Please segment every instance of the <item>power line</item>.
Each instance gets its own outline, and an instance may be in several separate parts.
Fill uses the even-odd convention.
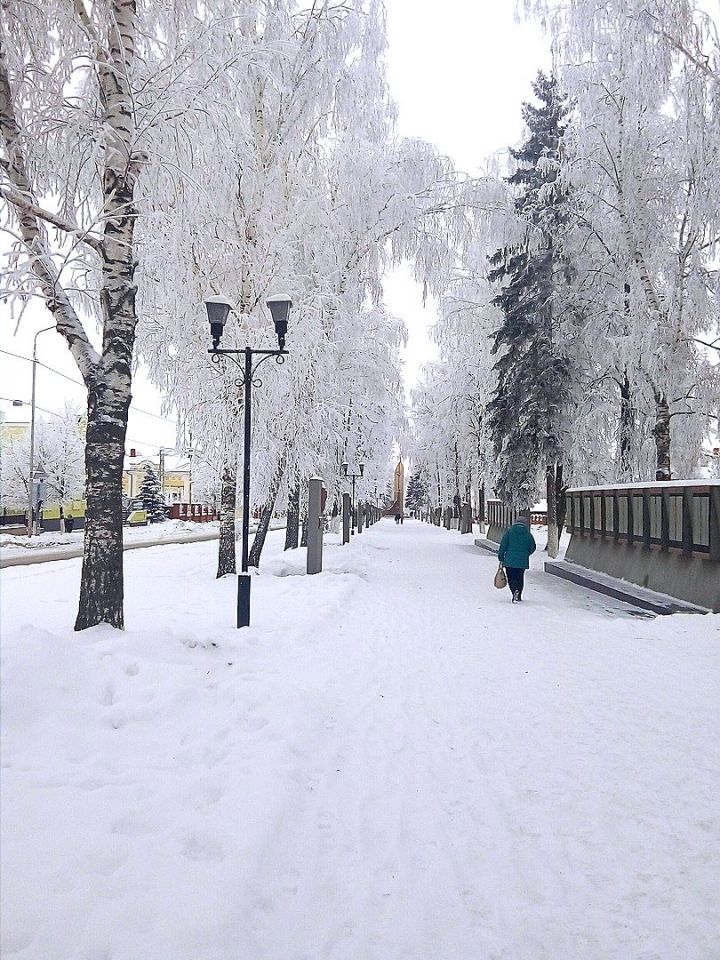
[[[71,377],[39,360],[34,361],[43,368],[84,389],[86,388],[84,382]],[[176,423],[176,419],[162,416],[143,409],[131,403],[130,408],[136,412],[142,414],[167,422]],[[33,362],[31,358],[4,349],[0,349],[0,353],[31,363]]]
[[[84,388],[85,384],[81,381],[75,379],[56,369],[51,367],[40,360],[36,360],[37,364],[42,367],[70,382]],[[32,359],[5,349],[0,349],[0,353],[2,353],[21,360],[32,363]]]

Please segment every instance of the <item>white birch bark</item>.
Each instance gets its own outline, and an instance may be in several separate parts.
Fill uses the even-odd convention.
[[[99,311],[102,323],[102,350],[94,351],[54,262],[47,235],[46,221],[57,227],[59,218],[45,217],[27,167],[25,141],[19,128],[7,58],[0,52],[0,129],[7,157],[2,167],[10,188],[2,193],[19,223],[25,253],[57,327],[66,340],[88,390],[86,449],[86,485],[87,505],[79,608],[74,629],[79,630],[101,623],[123,628],[122,477],[128,410],[131,398],[131,370],[136,323],[133,236],[136,213],[134,195],[138,166],[134,155],[135,109],[129,83],[133,67],[136,24],[135,0],[112,0],[109,4],[107,38],[104,46],[81,0],[76,0],[75,13],[80,13],[82,30],[91,34],[98,96],[102,106],[102,233],[83,231],[73,224],[69,232],[87,245],[100,260]]]

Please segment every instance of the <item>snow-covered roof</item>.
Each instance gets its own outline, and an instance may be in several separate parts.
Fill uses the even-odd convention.
[[[660,488],[705,487],[709,486],[720,487],[720,479],[694,479],[692,480],[652,481],[640,483],[609,483],[593,486],[585,486],[568,488],[567,493],[576,493],[607,490],[632,489],[642,490]]]

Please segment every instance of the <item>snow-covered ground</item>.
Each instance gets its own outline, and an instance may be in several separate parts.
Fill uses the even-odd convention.
[[[521,606],[491,586],[497,562],[458,534],[407,520],[402,527],[383,520],[345,547],[326,541],[326,573],[306,578],[303,551],[282,554],[282,533],[271,534],[262,571],[253,581],[253,627],[234,630],[235,580],[214,581],[216,543],[152,547],[126,555],[127,631],[72,632],[80,565],[79,559],[2,571],[2,868],[3,957],[19,960],[713,960],[720,957],[719,615],[636,618],[628,608],[542,574],[538,556]]]

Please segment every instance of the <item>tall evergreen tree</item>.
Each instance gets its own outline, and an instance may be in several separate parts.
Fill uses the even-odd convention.
[[[492,302],[502,310],[503,320],[496,333],[492,353],[500,355],[495,365],[498,386],[488,408],[490,430],[497,461],[496,490],[503,500],[517,506],[527,507],[537,498],[544,475],[548,494],[548,549],[552,556],[557,553],[557,508],[562,480],[564,422],[572,397],[569,359],[564,348],[561,326],[564,318],[563,290],[571,281],[569,263],[563,249],[563,237],[569,219],[567,190],[559,180],[560,156],[567,109],[554,78],[540,73],[532,88],[541,105],[524,104],[523,115],[528,128],[528,138],[520,148],[510,152],[518,167],[507,180],[516,190],[515,209],[522,226],[522,240],[515,246],[498,250],[491,258],[490,280],[504,285]]]
[[[166,518],[160,487],[160,483],[154,470],[150,464],[146,464],[145,469],[145,476],[141,488],[140,495],[143,501],[150,523],[163,522]]]
[[[420,510],[426,504],[428,496],[427,486],[422,476],[421,470],[418,469],[414,471],[409,480],[405,500],[407,509],[416,512]]]

